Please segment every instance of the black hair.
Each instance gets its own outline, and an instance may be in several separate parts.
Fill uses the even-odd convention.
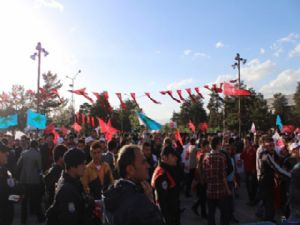
[[[190,140],[190,144],[193,145],[197,144],[196,143],[196,139],[195,138],[191,138]]]
[[[201,144],[202,147],[205,147],[209,145],[209,141],[206,139],[204,139]]]
[[[30,147],[32,148],[36,148],[34,149],[38,148],[38,144],[39,145],[37,141],[36,140],[32,140],[30,143]]]
[[[118,155],[117,161],[116,163],[116,167],[120,177],[122,178],[126,178],[127,174],[126,170],[127,166],[132,165],[133,165],[136,157],[136,150],[139,149],[141,149],[136,145],[126,145],[122,147]]]
[[[214,136],[212,140],[211,141],[211,148],[214,150],[216,150],[217,147],[220,143],[220,138],[218,136]]]
[[[53,158],[56,163],[60,158],[64,156],[64,153],[68,150],[66,146],[64,145],[58,145],[54,148],[53,153]]]
[[[151,147],[151,144],[149,142],[145,142],[143,145],[143,149],[145,147]]]
[[[65,152],[64,157],[64,161],[66,169],[70,169],[70,168],[79,166],[80,165],[85,163],[85,154],[80,150],[76,149],[72,149]]]
[[[108,145],[108,150],[111,151],[117,148],[117,142],[114,140],[112,140],[108,142],[107,147]]]

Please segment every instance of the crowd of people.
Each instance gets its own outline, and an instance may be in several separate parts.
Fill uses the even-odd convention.
[[[216,225],[215,215],[217,207],[220,211],[220,225],[239,223],[239,216],[235,212],[235,199],[239,197],[239,187],[245,182],[250,207],[257,207],[256,216],[262,220],[275,222],[276,210],[281,215],[295,220],[300,218],[300,136],[295,134],[282,134],[281,145],[269,134],[247,135],[242,139],[230,134],[182,134],[182,142],[172,134],[152,133],[146,132],[117,134],[110,140],[106,140],[104,135],[92,130],[89,136],[82,137],[72,133],[61,137],[54,144],[54,136],[49,134],[41,138],[31,138],[25,135],[18,139],[1,134],[0,155],[0,225],[12,225],[14,218],[14,204],[21,204],[21,224],[28,224],[28,215],[34,214],[40,224],[46,221],[49,225],[67,224],[72,225],[94,224],[123,225],[179,225],[184,208],[180,199],[196,197],[191,210],[210,225]]]

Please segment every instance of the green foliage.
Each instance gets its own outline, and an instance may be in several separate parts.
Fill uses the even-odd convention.
[[[207,109],[209,110],[208,123],[210,128],[215,130],[219,130],[223,129],[223,104],[223,100],[219,95],[219,94],[215,92],[211,92],[210,97],[209,104],[208,102]]]
[[[295,122],[297,126],[300,126],[300,82],[298,82],[296,90],[294,96],[294,100],[295,104],[294,113]]]
[[[207,114],[204,108],[203,109],[203,104],[202,99],[197,96],[193,97],[198,100],[195,104],[191,99],[189,99],[182,104],[180,108],[180,112],[178,113],[174,112],[172,118],[173,121],[177,122],[178,127],[187,127],[187,125],[190,119],[193,123],[194,123],[196,127],[202,122],[206,122],[207,120]]]

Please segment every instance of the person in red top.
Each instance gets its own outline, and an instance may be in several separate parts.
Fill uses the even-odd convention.
[[[243,160],[245,173],[246,177],[246,183],[249,201],[248,205],[249,204],[252,205],[254,204],[257,190],[257,185],[256,166],[256,148],[251,144],[251,140],[250,137],[245,137],[244,140],[244,148],[242,153],[241,154],[241,159]]]

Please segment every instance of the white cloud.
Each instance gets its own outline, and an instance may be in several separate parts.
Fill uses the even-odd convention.
[[[275,65],[271,60],[267,60],[263,62],[260,62],[259,59],[254,59],[247,63],[241,70],[241,74],[242,78],[241,79],[246,81],[249,82],[259,81],[260,80],[270,73],[273,69]]]
[[[220,41],[216,43],[215,46],[217,48],[223,48],[224,46],[224,44]]]
[[[195,54],[194,52],[194,57],[201,57],[206,58],[210,58],[210,56],[205,53],[200,52],[196,52]]]
[[[288,69],[283,71],[278,75],[276,79],[265,85],[261,88],[260,92],[261,92],[266,96],[264,97],[269,97],[276,93],[280,92],[285,94],[289,94],[294,93],[297,84],[300,80],[300,69],[296,70]]]
[[[156,50],[155,53],[156,54],[160,54],[162,52],[160,50]]]
[[[191,54],[192,50],[191,49],[188,49],[184,50],[183,54],[186,55],[186,56]]]
[[[260,54],[265,54],[265,49],[264,48],[260,48]]]
[[[223,75],[219,75],[214,83],[219,83],[228,82],[228,81],[237,79],[238,78],[230,74],[221,74]]]
[[[62,12],[64,9],[63,3],[62,5],[59,1],[55,0],[36,0],[36,2],[37,2],[44,6],[45,7],[47,7],[57,9]]]
[[[181,80],[180,81],[171,83],[167,85],[167,88],[168,90],[177,89],[187,85],[193,83],[193,79],[191,78],[187,79]]]
[[[298,44],[294,49],[290,51],[289,56],[292,57],[297,56],[295,55],[300,55],[300,44]]]
[[[276,41],[280,43],[295,42],[299,37],[299,35],[295,33],[290,33],[288,36],[281,38],[278,40]]]
[[[277,48],[273,54],[275,57],[279,57],[282,52],[283,54],[284,49],[283,51],[283,48],[278,48],[278,50]]]

